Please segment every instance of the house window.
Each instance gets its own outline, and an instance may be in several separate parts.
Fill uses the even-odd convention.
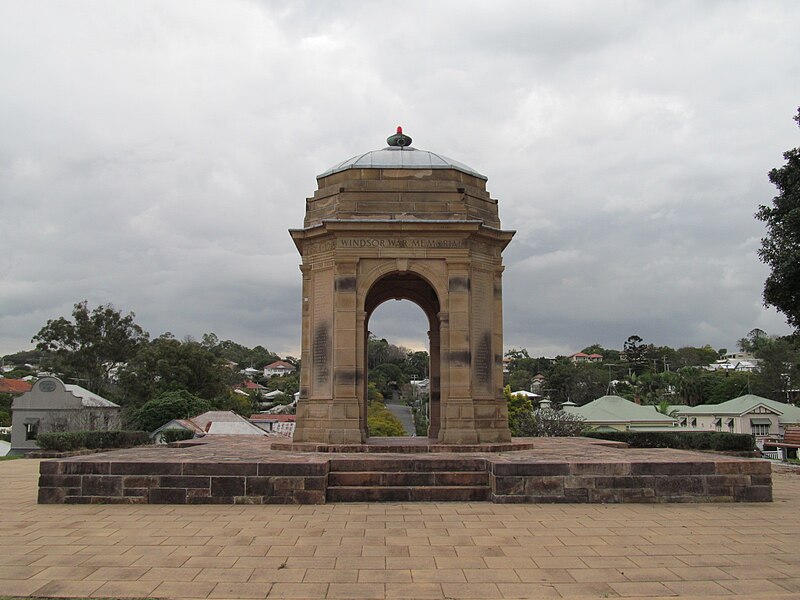
[[[734,419],[728,419],[727,422],[727,427],[729,432],[734,432]]]
[[[36,440],[38,433],[38,428],[39,420],[32,420],[25,423],[25,440],[27,441]]]
[[[758,419],[751,419],[751,430],[753,435],[758,436],[764,436],[769,435],[771,425],[771,421],[768,419],[764,419],[760,418]]]
[[[721,432],[722,430],[722,428],[721,419],[717,418],[719,419],[715,419],[714,424],[715,429],[717,432]]]
[[[692,418],[690,422],[691,427],[696,427],[697,425],[697,420],[696,418]]]

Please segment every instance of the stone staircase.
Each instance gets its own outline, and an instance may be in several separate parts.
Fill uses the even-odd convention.
[[[327,502],[397,502],[422,501],[486,501],[490,499],[489,475],[485,458],[440,458],[426,454],[397,457],[393,456],[389,459],[377,457],[330,459],[326,498]]]

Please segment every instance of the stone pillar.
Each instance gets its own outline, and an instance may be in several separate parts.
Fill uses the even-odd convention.
[[[311,266],[303,263],[300,267],[302,275],[301,333],[301,365],[311,365],[311,346],[310,299],[311,292],[310,281]],[[311,374],[310,369],[300,368],[299,397],[296,409],[296,426],[293,436],[294,441],[306,441],[306,425],[309,420],[309,403]]]
[[[361,407],[359,402],[358,383],[358,323],[356,305],[356,280],[357,260],[338,260],[335,265],[334,291],[333,370],[333,404],[331,408],[331,430],[327,440],[331,443],[360,443],[364,441],[360,424]]]
[[[429,355],[430,359],[429,368],[429,417],[428,438],[437,439],[440,430],[441,418],[441,372],[440,368],[441,360],[441,354],[440,331],[438,327],[428,332],[429,342]]]
[[[477,443],[478,437],[475,427],[475,417],[471,386],[470,310],[469,261],[448,261],[448,320],[447,327],[442,321],[442,351],[447,353],[449,380],[447,384],[447,396],[442,398],[442,418],[439,439],[442,443],[461,444]],[[448,346],[445,351],[445,340]]]

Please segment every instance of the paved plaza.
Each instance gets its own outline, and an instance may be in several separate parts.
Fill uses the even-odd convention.
[[[624,505],[502,505],[483,503],[330,504],[318,506],[175,505],[37,505],[38,460],[0,461],[0,540],[0,594],[65,597],[252,598],[430,599],[680,597],[800,598],[800,473],[776,468],[773,503]]]

